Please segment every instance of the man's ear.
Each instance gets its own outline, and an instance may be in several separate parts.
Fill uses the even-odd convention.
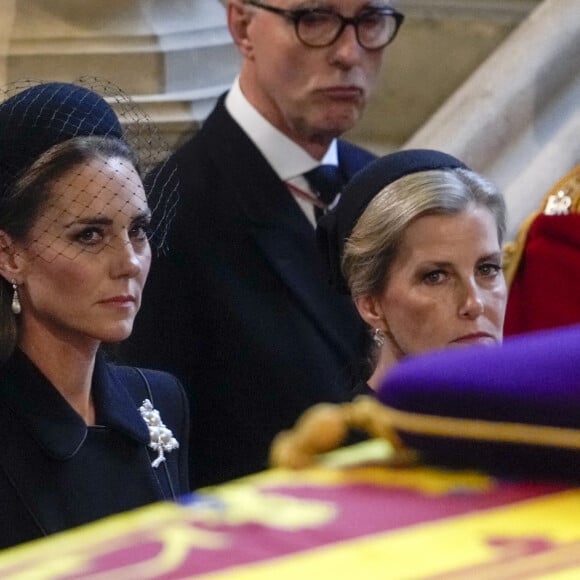
[[[388,327],[381,303],[379,298],[371,295],[364,295],[357,297],[354,301],[357,309],[362,319],[373,329],[379,329],[385,332],[388,332]]]
[[[227,7],[227,16],[228,26],[232,37],[239,50],[245,58],[252,58],[253,45],[248,34],[248,29],[252,16],[247,10],[242,0],[229,0]]]
[[[0,229],[0,275],[6,279],[10,284],[15,279],[20,284],[23,268],[23,262],[19,257],[12,239],[7,233]]]

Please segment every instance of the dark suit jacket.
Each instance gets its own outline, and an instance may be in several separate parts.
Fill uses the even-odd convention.
[[[325,270],[317,250],[313,228],[285,186],[247,136],[226,111],[222,99],[199,132],[173,155],[180,181],[181,198],[170,236],[169,255],[155,259],[127,354],[132,361],[175,372],[183,381],[192,401],[191,444],[193,486],[216,483],[266,468],[269,444],[276,433],[291,426],[303,410],[320,401],[341,401],[349,398],[348,383],[351,363],[363,357],[364,329],[349,298],[340,296],[328,285]],[[348,178],[373,158],[371,154],[341,141],[338,148],[340,165]]]
[[[0,549],[64,530],[116,513],[132,509],[153,502],[174,497],[187,491],[188,406],[184,393],[174,376],[153,371],[144,371],[150,385],[154,406],[160,413],[161,419],[180,444],[180,448],[166,453],[166,462],[154,469],[151,464],[158,454],[147,447],[151,440],[148,428],[138,409],[145,399],[152,399],[143,380],[134,368],[112,366],[98,356],[93,381],[93,392],[97,426],[89,427],[22,352],[18,350],[0,370],[0,420],[5,436],[0,455]]]

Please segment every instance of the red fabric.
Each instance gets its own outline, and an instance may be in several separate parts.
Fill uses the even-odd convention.
[[[504,331],[506,336],[532,331],[580,323],[580,214],[572,213],[567,215],[539,215],[532,224],[529,230],[525,248],[509,292]]]

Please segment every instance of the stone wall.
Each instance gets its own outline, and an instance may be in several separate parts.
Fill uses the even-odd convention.
[[[466,160],[468,164],[499,184],[505,192],[508,206],[508,239],[513,239],[522,221],[537,208],[550,187],[580,162],[580,2],[576,0],[545,0],[429,119],[404,146],[442,148]]]
[[[117,0],[107,3],[105,10],[102,3],[76,0],[0,0],[0,84],[21,79],[73,81],[84,75],[101,77],[117,85],[134,98],[160,127],[173,146],[204,119],[220,94],[227,89],[238,69],[238,55],[227,29],[224,9],[218,0]]]

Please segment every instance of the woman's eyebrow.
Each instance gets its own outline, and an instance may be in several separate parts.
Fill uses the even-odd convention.
[[[429,267],[438,268],[448,267],[452,265],[452,261],[440,260],[434,260],[428,259],[421,262],[419,266],[425,266]]]
[[[132,218],[133,220],[146,219],[151,219],[152,215],[152,212],[149,208],[147,209],[139,212]]]
[[[493,252],[485,255],[480,258],[479,260],[481,261],[495,259],[501,259],[503,255],[504,254],[500,251],[496,251],[498,252]]]
[[[64,225],[68,228],[78,224],[85,225],[91,224],[92,225],[110,225],[114,222],[111,218],[104,216],[96,216],[92,217],[85,217],[76,219]]]
[[[75,219],[75,220],[65,224],[66,229],[75,225],[102,225],[107,226],[111,225],[115,222],[112,218],[105,216],[90,216],[86,217]],[[148,209],[139,212],[130,218],[134,221],[145,219],[151,219],[152,211]]]

